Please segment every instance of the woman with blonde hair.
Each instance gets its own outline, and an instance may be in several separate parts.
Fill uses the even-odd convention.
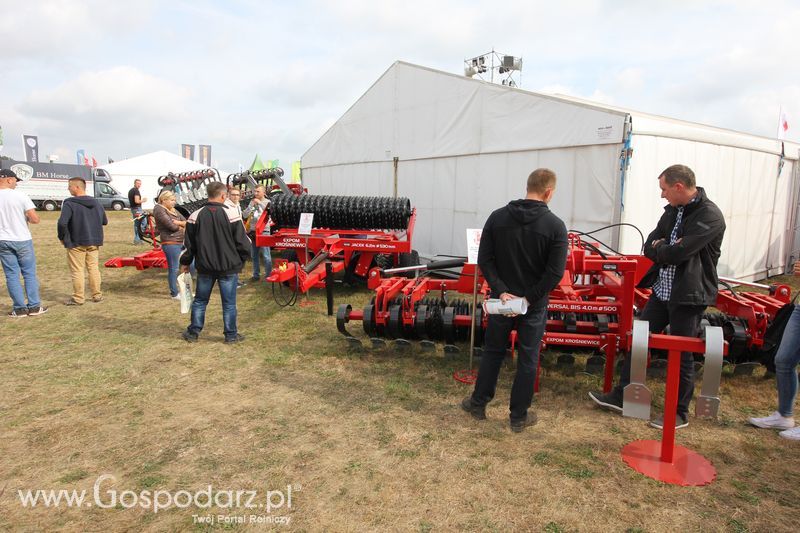
[[[163,191],[158,198],[158,203],[152,211],[156,226],[156,230],[159,234],[161,239],[161,246],[167,260],[168,270],[168,282],[170,294],[173,299],[179,299],[177,280],[179,268],[179,259],[183,246],[186,218],[175,209],[176,199],[175,194],[171,191]]]

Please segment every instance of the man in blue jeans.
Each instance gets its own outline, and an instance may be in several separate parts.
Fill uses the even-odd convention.
[[[482,232],[477,262],[492,291],[492,297],[501,299],[504,303],[517,298],[525,298],[528,303],[528,311],[522,316],[489,315],[481,362],[473,394],[462,401],[461,407],[479,421],[485,419],[486,406],[494,397],[500,368],[504,359],[511,331],[516,327],[517,333],[518,361],[510,399],[510,429],[517,433],[536,423],[536,414],[528,411],[533,399],[533,389],[538,366],[539,349],[546,324],[548,297],[563,276],[568,250],[567,232],[563,221],[550,211],[548,205],[556,188],[556,175],[552,170],[541,168],[531,173],[527,181],[527,194],[525,199],[512,201],[506,206],[495,211],[489,216]]]
[[[219,182],[212,182],[207,186],[208,202],[205,206],[190,215],[185,228],[184,249],[180,258],[181,272],[188,272],[193,260],[197,274],[194,299],[191,311],[191,322],[182,335],[187,342],[196,342],[204,326],[205,312],[214,284],[219,283],[222,306],[225,343],[235,343],[244,340],[244,336],[238,333],[237,322],[236,293],[239,273],[250,254],[250,242],[247,236],[238,210],[226,206],[227,192],[226,184]]]
[[[4,169],[0,171],[0,261],[4,271],[9,294],[12,300],[13,308],[6,316],[13,318],[20,318],[47,313],[48,308],[41,305],[39,293],[39,284],[36,272],[36,259],[28,223],[36,224],[40,221],[32,201],[23,193],[16,190],[17,182],[21,181],[13,170]],[[20,275],[25,281],[24,289],[20,281]]]
[[[778,398],[778,410],[766,417],[756,418],[750,418],[748,422],[757,427],[771,429],[781,429],[779,436],[791,440],[800,441],[800,426],[796,426],[793,414],[794,405],[798,389],[798,383],[797,366],[800,361],[800,304],[794,308],[787,323],[775,356],[775,364]],[[796,262],[793,270],[795,276],[800,276],[800,262]]]
[[[148,199],[141,196],[140,189],[142,182],[139,178],[134,181],[134,187],[129,190],[128,195],[130,210],[133,220],[133,225],[134,235],[133,244],[138,245],[144,244],[139,235],[146,230],[147,224],[147,218],[142,215],[144,214],[142,204]]]

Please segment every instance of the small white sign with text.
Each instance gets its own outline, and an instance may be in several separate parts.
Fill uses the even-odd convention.
[[[311,235],[312,231],[314,213],[301,213],[299,225],[298,230],[298,234],[303,235]]]
[[[478,260],[478,253],[481,239],[482,229],[466,229],[467,246],[468,256],[468,263],[473,264],[477,264]]]

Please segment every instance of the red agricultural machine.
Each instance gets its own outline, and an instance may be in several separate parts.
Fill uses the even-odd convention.
[[[176,173],[170,173],[158,179],[158,183],[162,188],[160,192],[164,190],[170,190],[174,192],[176,197],[176,209],[187,216],[207,203],[206,187],[212,181],[222,181],[217,171],[213,169],[192,172]],[[140,214],[139,237],[145,242],[151,243],[152,249],[132,256],[111,258],[103,265],[108,268],[116,268],[132,266],[139,270],[143,270],[151,268],[167,268],[166,258],[162,250],[156,234],[154,222],[151,213]]]
[[[176,196],[176,209],[186,217],[207,204],[207,186],[213,182],[222,182],[221,177],[215,169],[178,173],[169,173],[158,178],[158,183],[161,188],[159,194],[165,190],[171,190]],[[242,189],[241,203],[244,208],[254,196],[255,188],[260,185],[264,186],[270,194],[286,193],[292,195],[297,195],[303,192],[302,186],[295,184],[287,184],[282,180],[283,170],[278,168],[255,171],[249,171],[228,175],[226,184]],[[142,222],[138,236],[144,241],[153,244],[151,249],[133,256],[112,258],[105,262],[105,267],[114,268],[132,266],[139,270],[151,268],[167,268],[166,258],[161,250],[152,215],[144,212],[140,217]]]
[[[630,350],[634,318],[647,302],[651,291],[635,287],[652,264],[645,256],[612,255],[601,252],[596,243],[583,242],[578,234],[570,233],[569,238],[570,247],[564,277],[550,295],[546,331],[542,341],[545,346],[587,349],[594,354],[587,359],[587,371],[604,370],[606,391],[610,388],[617,352]],[[453,267],[452,260],[419,267],[425,273],[414,279],[396,276],[388,277],[378,268],[370,270],[368,284],[375,293],[369,304],[358,310],[344,303],[337,310],[337,328],[353,345],[361,342],[346,329],[349,322],[360,321],[365,334],[378,346],[392,339],[401,347],[407,347],[411,340],[421,341],[423,348],[430,348],[435,341],[444,342],[446,352],[459,351],[458,345],[469,341],[472,318],[471,300],[473,285],[477,281],[478,304],[475,310],[475,346],[480,348],[487,323],[481,304],[490,295],[490,287],[473,264],[464,264],[457,279],[438,279],[433,274],[437,268]],[[704,318],[707,325],[720,326],[729,345],[729,362],[744,363],[758,357],[769,328],[778,311],[790,301],[790,287],[783,285],[769,286],[769,294],[736,291],[733,287],[720,291],[717,306],[718,312],[707,313]],[[516,332],[512,332],[508,342],[513,352]]]
[[[266,280],[278,284],[287,284],[296,293],[304,293],[312,288],[325,286],[325,280],[333,274],[344,271],[346,281],[366,277],[371,267],[377,265],[381,268],[417,264],[418,255],[411,247],[416,215],[408,198],[309,195],[273,195],[268,211],[263,214],[256,226],[256,244],[276,250],[292,250],[291,259],[274,259],[274,268]],[[313,226],[309,234],[300,234],[299,224],[302,213],[314,213]]]

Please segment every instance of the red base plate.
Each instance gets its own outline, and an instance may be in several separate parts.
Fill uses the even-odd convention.
[[[716,477],[716,470],[710,462],[699,454],[679,445],[674,446],[673,463],[665,463],[660,461],[661,449],[661,442],[653,440],[640,440],[629,443],[621,451],[624,462],[635,470],[651,478],[670,484],[685,486],[700,486],[710,484]]]
[[[453,376],[455,380],[465,384],[475,384],[477,377],[477,370],[458,370],[454,372]]]

